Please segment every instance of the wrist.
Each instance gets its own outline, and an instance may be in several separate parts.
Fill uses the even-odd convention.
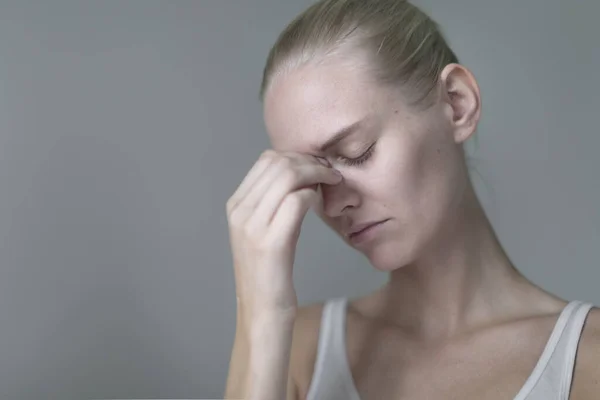
[[[264,341],[268,347],[270,341],[279,341],[284,340],[291,336],[294,327],[295,315],[290,315],[272,314],[270,313],[257,316],[250,321],[247,332],[248,338],[252,344],[260,346]]]
[[[296,309],[280,310],[268,310],[254,311],[246,309],[238,305],[237,312],[237,324],[247,336],[253,336],[255,332],[261,333],[262,331],[283,330],[293,327],[297,314]]]

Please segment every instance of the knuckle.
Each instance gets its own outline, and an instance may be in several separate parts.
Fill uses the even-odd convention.
[[[229,225],[231,228],[240,229],[243,225],[245,219],[243,216],[243,212],[242,212],[239,208],[239,207],[232,210],[228,213],[228,217]]]
[[[232,197],[231,197],[227,200],[226,205],[226,211],[228,215],[229,215],[234,211],[236,202],[236,199]]]
[[[293,168],[293,162],[291,158],[284,156],[280,156],[278,160],[277,161],[278,166],[283,169],[289,170]]]
[[[299,171],[295,169],[291,168],[287,168],[289,169],[286,169],[282,176],[282,179],[285,185],[289,186],[293,186],[300,180],[301,176]]]
[[[229,215],[228,216],[228,224],[230,229],[234,230],[238,230],[240,226],[240,218],[236,215],[238,214],[234,212]]]

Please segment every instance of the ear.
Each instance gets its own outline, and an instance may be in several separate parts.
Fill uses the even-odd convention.
[[[447,65],[440,74],[440,81],[442,93],[442,100],[448,107],[451,120],[450,122],[454,128],[454,139],[456,143],[463,143],[475,133],[480,118],[481,110],[481,104],[480,91],[477,83],[473,75],[468,69],[461,65],[452,63]]]

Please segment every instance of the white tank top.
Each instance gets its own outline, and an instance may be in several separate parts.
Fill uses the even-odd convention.
[[[514,400],[568,400],[578,345],[585,319],[593,304],[573,300],[562,310],[549,339],[535,367]],[[346,354],[345,335],[345,325],[347,298],[337,298],[325,303],[322,314],[317,354],[314,372],[306,400],[361,400],[354,384]]]

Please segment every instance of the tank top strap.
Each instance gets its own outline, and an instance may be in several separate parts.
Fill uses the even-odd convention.
[[[568,400],[570,393],[575,366],[575,362],[580,340],[582,335],[584,325],[588,314],[593,307],[593,304],[574,301],[574,308],[563,338],[564,345],[563,375],[561,380],[560,399]]]
[[[586,317],[593,305],[576,300],[568,303],[561,312],[543,351],[534,369],[519,393],[514,400],[548,400],[552,399],[559,400],[568,400],[579,341]]]
[[[346,312],[348,299],[344,298],[335,298],[326,302],[323,306],[317,352],[313,375],[307,395],[307,400],[361,400],[355,388],[348,362],[346,352]]]

